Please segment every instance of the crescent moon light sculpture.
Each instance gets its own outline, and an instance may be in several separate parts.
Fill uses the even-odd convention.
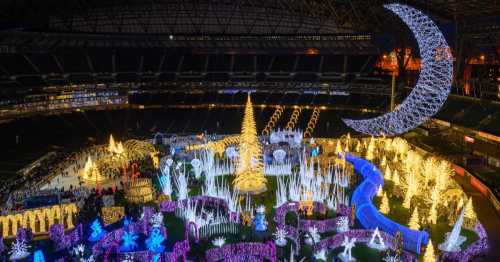
[[[453,58],[449,47],[441,31],[429,17],[418,10],[409,6],[400,4],[390,4],[383,6],[394,13],[403,20],[413,33],[417,41],[420,50],[421,62],[421,71],[416,85],[409,95],[395,110],[375,118],[358,120],[348,119],[342,119],[346,125],[359,132],[375,136],[386,135],[398,135],[414,128],[418,126],[437,113],[446,100],[450,92],[453,74]]]

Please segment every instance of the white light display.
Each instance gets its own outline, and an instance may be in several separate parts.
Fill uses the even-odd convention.
[[[453,58],[451,54],[450,49],[442,33],[436,25],[429,17],[418,10],[406,5],[398,4],[383,5],[387,9],[395,13],[410,29],[413,33],[416,39],[420,50],[421,64],[420,76],[416,85],[410,94],[395,110],[375,118],[358,120],[348,119],[343,119],[345,124],[359,132],[376,136],[385,135],[398,135],[414,128],[418,126],[437,113],[449,95],[451,87],[453,74]]]

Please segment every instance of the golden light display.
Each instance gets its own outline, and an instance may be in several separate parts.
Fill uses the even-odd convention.
[[[384,214],[388,214],[390,212],[390,208],[388,198],[386,193],[384,191],[383,194],[381,204],[379,208],[379,211]]]
[[[150,153],[150,156],[152,160],[153,164],[153,166],[155,169],[159,169],[160,162],[159,153],[159,152],[155,150],[154,152]]]
[[[216,154],[223,154],[225,150],[228,146],[235,145],[239,143],[240,136],[238,135],[230,135],[232,136],[227,136],[217,141],[209,141],[208,143],[195,145],[191,145],[186,147],[186,150],[189,151],[199,150],[206,149],[210,150]]]
[[[24,211],[3,216],[0,216],[0,222],[3,238],[15,237],[17,233],[17,228],[30,228],[33,234],[40,234],[47,233],[50,227],[56,223],[63,224],[66,230],[74,227],[74,222],[75,216],[78,210],[75,203],[66,203],[68,204],[55,205],[47,207],[23,210]]]
[[[370,138],[370,141],[367,147],[367,150],[365,158],[370,161],[371,161],[375,158],[374,154],[375,148],[375,142],[373,138],[374,137]]]
[[[151,157],[154,164],[156,151],[153,145],[143,141],[131,139],[124,142],[125,143],[115,141],[112,135],[110,135],[108,146],[104,145],[97,146],[93,149],[97,152],[107,151],[107,153],[94,160],[89,156],[85,165],[79,174],[82,180],[88,185],[97,186],[100,184],[104,184],[111,180],[111,178],[120,173],[123,168],[128,166],[133,162],[141,161],[147,157]]]
[[[125,215],[125,211],[124,207],[118,206],[114,206],[112,207],[102,207],[101,212],[102,217],[104,224],[104,225],[108,225],[118,221],[124,217]]]
[[[410,229],[419,230],[420,226],[420,221],[419,217],[418,208],[415,208],[413,211],[409,221],[408,225]]]
[[[472,197],[470,197],[465,206],[464,219],[464,227],[468,229],[473,229],[477,222],[477,216],[475,211],[474,210],[472,201]]]
[[[261,158],[262,156],[260,143],[258,139],[254,117],[253,107],[251,101],[250,96],[248,94],[244,115],[239,143],[239,160],[236,171],[236,177],[233,182],[236,188],[239,192],[257,194],[266,191],[266,185],[267,181],[264,175],[262,162]]]
[[[126,190],[126,197],[128,201],[135,203],[143,203],[148,202],[153,200],[153,189],[151,181],[149,178],[139,178],[131,181],[128,190]]]
[[[121,142],[115,143],[115,141],[112,135],[110,135],[110,137],[108,147],[108,151],[111,153],[115,154],[120,155],[124,153],[124,148],[122,143]]]
[[[312,194],[313,193],[309,192],[307,194],[307,200],[300,201],[299,204],[299,210],[305,212],[307,216],[312,216],[313,214],[313,205]]]
[[[287,124],[286,125],[285,129],[288,130],[293,130],[298,121],[298,119],[301,113],[301,109],[300,107],[296,107],[293,111],[291,116]]]
[[[453,168],[448,161],[429,156],[425,151],[411,146],[405,139],[397,138],[360,138],[353,142],[357,146],[356,154],[367,157],[373,157],[372,162],[379,163],[385,162],[379,168],[384,170],[384,179],[393,182],[387,184],[390,188],[384,191],[379,209],[381,213],[386,214],[390,212],[388,197],[392,197],[397,200],[402,200],[401,205],[405,207],[410,217],[409,224],[411,228],[419,228],[423,225],[430,226],[439,223],[440,218],[444,218],[451,223],[456,219],[458,213],[464,205],[462,199],[467,199],[466,194],[457,182],[451,178],[454,174]],[[465,216],[464,221],[464,228],[473,229],[477,219],[470,219],[470,222]],[[470,214],[474,214],[473,208],[470,206]]]
[[[307,125],[307,127],[304,133],[304,137],[307,138],[307,137],[311,137],[315,129],[317,122],[319,118],[320,112],[320,108],[318,107],[314,108],[314,109],[310,119]]]
[[[97,166],[92,160],[90,156],[89,156],[86,162],[84,167],[81,171],[80,175],[81,179],[87,183],[91,184],[95,184],[104,182],[106,179],[101,174]]]
[[[262,132],[262,135],[269,135],[276,125],[277,122],[280,118],[284,110],[284,107],[282,106],[278,106],[269,120],[266,125]]]
[[[434,250],[434,247],[431,239],[430,239],[424,254],[422,261],[425,262],[435,262],[437,261]]]

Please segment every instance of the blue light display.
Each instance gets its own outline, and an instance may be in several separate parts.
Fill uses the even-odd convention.
[[[101,224],[98,219],[95,219],[91,225],[91,228],[92,232],[88,240],[92,242],[95,242],[100,240],[106,233],[107,232],[103,229]]]
[[[255,225],[255,230],[259,232],[262,232],[267,230],[267,223],[265,219],[265,214],[263,213],[258,212],[255,217],[253,221],[254,227]]]
[[[380,213],[377,208],[373,205],[372,200],[378,190],[379,186],[383,186],[384,182],[383,177],[379,169],[370,162],[361,158],[351,155],[346,155],[346,160],[354,166],[355,171],[361,175],[364,179],[358,187],[354,191],[352,195],[351,204],[355,206],[356,217],[364,228],[371,229],[379,228],[381,230],[393,236],[397,235],[397,232],[401,232],[403,239],[405,249],[420,254],[420,248],[422,244],[427,244],[430,235],[425,231],[412,230],[407,227],[393,221]]]
[[[123,252],[131,252],[135,250],[138,246],[137,242],[135,241],[138,239],[138,235],[132,232],[128,232],[126,230],[122,236],[122,245],[120,246],[120,250]]]
[[[147,238],[145,242],[148,249],[149,250],[156,253],[160,253],[164,251],[165,247],[162,243],[165,239],[165,238],[161,233],[160,229],[158,227],[154,227],[151,232],[149,237]]]
[[[34,252],[34,254],[33,261],[36,262],[45,262],[45,258],[42,250],[38,250]]]

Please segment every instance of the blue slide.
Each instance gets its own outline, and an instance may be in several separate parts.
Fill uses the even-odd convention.
[[[345,159],[354,166],[354,170],[362,176],[363,180],[359,186],[353,192],[351,200],[351,205],[355,205],[355,209],[356,217],[364,228],[369,229],[374,229],[377,227],[381,230],[393,236],[395,236],[398,231],[402,234],[404,245],[404,249],[420,254],[420,248],[422,244],[426,245],[429,239],[429,234],[425,231],[412,230],[407,227],[397,223],[391,220],[379,212],[372,202],[373,197],[375,196],[380,184],[383,188],[384,180],[381,171],[372,163],[364,159],[351,155],[347,155]]]

